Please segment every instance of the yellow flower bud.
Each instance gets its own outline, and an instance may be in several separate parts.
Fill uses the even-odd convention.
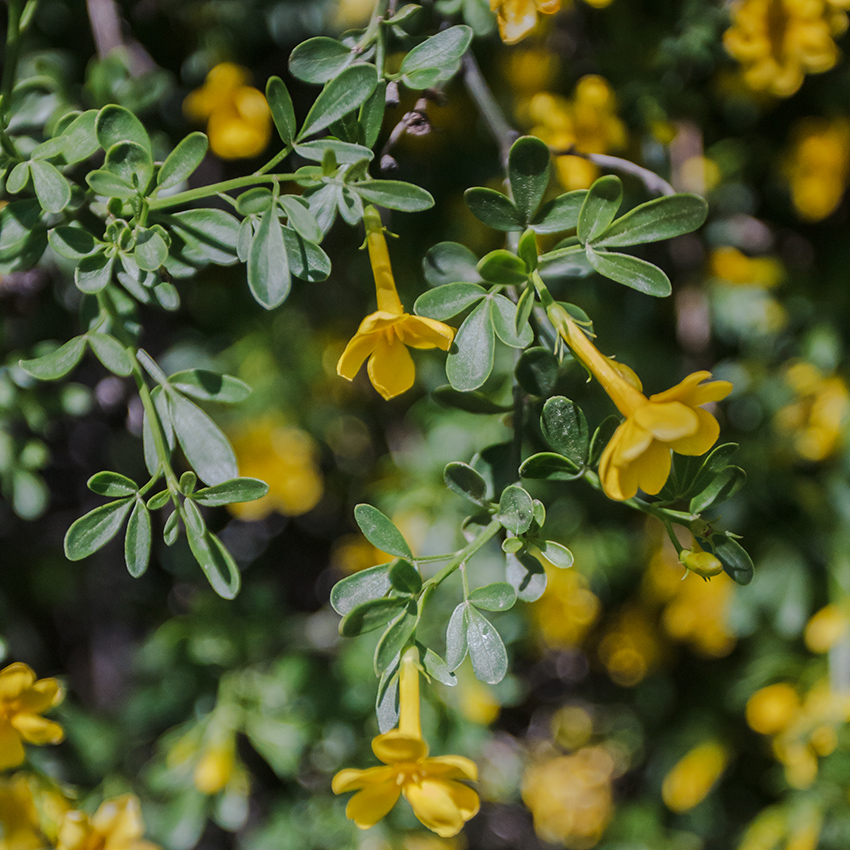
[[[716,556],[703,550],[696,543],[692,549],[683,550],[680,556],[681,563],[690,571],[706,579],[720,574],[723,570],[722,564]]]
[[[798,713],[800,706],[800,701],[795,690],[790,684],[782,682],[761,689],[750,697],[746,706],[746,717],[748,725],[755,731],[767,735],[774,735],[788,727]]]
[[[725,747],[716,741],[708,741],[690,750],[673,768],[664,779],[662,787],[662,797],[667,807],[676,812],[686,812],[702,802],[719,778],[728,763],[728,753]]]
[[[215,743],[205,750],[195,768],[193,775],[194,786],[202,793],[211,796],[219,793],[227,786],[233,775],[235,764],[235,752],[233,738]]]

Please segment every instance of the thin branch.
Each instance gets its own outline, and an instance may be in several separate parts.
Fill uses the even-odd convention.
[[[675,189],[665,180],[653,172],[627,160],[621,158],[603,154],[587,153],[577,150],[573,144],[563,149],[550,148],[553,156],[575,156],[591,162],[603,169],[633,176],[640,180],[650,193],[660,195],[671,195],[676,193]]]
[[[86,0],[87,10],[98,56],[101,60],[118,47],[124,49],[129,60],[129,71],[134,76],[138,76],[157,67],[155,62],[140,43],[133,39],[124,39],[118,8],[114,0]]]
[[[507,121],[501,108],[495,99],[484,77],[472,52],[468,49],[463,57],[462,63],[464,84],[470,96],[476,105],[490,132],[498,145],[503,165],[507,166],[509,150],[512,144],[520,134]]]
[[[417,100],[413,109],[405,114],[392,130],[381,152],[380,161],[380,167],[382,171],[390,171],[399,167],[396,161],[392,156],[392,151],[406,133],[417,136],[430,134],[432,128],[427,113],[429,98],[425,96]]]

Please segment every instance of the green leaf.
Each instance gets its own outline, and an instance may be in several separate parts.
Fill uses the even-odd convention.
[[[209,140],[204,133],[196,131],[183,138],[165,160],[157,176],[157,185],[160,190],[176,187],[188,179],[201,164],[209,149]]]
[[[383,80],[379,80],[377,87],[371,96],[366,100],[361,109],[359,121],[363,129],[363,141],[370,153],[371,159],[371,150],[375,145],[381,132],[386,106],[386,93],[387,83]]]
[[[502,231],[516,231],[523,230],[525,223],[522,216],[512,201],[503,194],[492,189],[481,187],[474,187],[466,190],[464,194],[467,205],[475,216],[485,224],[492,228]]]
[[[516,348],[523,348],[531,344],[533,340],[533,331],[527,323],[522,327],[519,334],[516,329],[516,317],[517,309],[515,304],[502,294],[488,296],[491,307],[491,315],[494,329],[500,340],[507,345]]]
[[[355,520],[367,540],[380,550],[401,558],[412,559],[413,556],[408,544],[399,530],[388,517],[376,508],[368,504],[358,504],[354,509]]]
[[[516,589],[507,582],[497,582],[475,589],[469,594],[468,601],[473,605],[480,609],[495,612],[507,610],[513,607],[517,599]]]
[[[559,366],[557,358],[547,349],[540,347],[533,347],[523,352],[515,369],[515,374],[518,382],[524,391],[531,395],[547,397],[553,392],[557,383]]]
[[[324,138],[301,143],[295,146],[295,152],[306,159],[317,162],[322,162],[327,154],[327,151],[331,151],[339,165],[352,164],[366,160],[371,161],[375,155],[372,150],[361,145],[342,141],[332,138]]]
[[[288,225],[292,228],[304,239],[310,242],[317,243],[322,240],[323,233],[306,202],[299,197],[292,195],[283,195],[278,199],[287,216]]]
[[[460,327],[446,361],[446,373],[452,387],[456,390],[464,392],[476,389],[486,382],[493,368],[495,344],[494,333],[489,300],[484,299],[478,304],[464,321]]]
[[[669,278],[660,268],[644,260],[628,255],[616,253],[598,253],[588,245],[586,251],[589,262],[598,273],[610,279],[643,293],[657,297],[665,297],[671,294],[672,288]]]
[[[52,142],[56,142],[56,148],[61,154],[66,163],[73,164],[89,158],[98,150],[99,146],[95,130],[98,111],[93,109],[79,114],[63,131],[61,135],[46,143],[45,147]],[[41,158],[37,148],[33,153],[33,158]]]
[[[157,271],[166,261],[168,257],[168,248],[165,241],[156,229],[142,229],[138,234],[134,254],[134,259],[141,269],[147,271]]]
[[[241,576],[237,566],[231,555],[217,537],[205,528],[200,532],[187,520],[186,525],[187,537],[192,553],[204,572],[214,591],[223,599],[233,599],[238,594],[241,584]],[[186,512],[198,509],[190,502],[185,502]]]
[[[389,564],[382,564],[358,572],[342,579],[334,585],[330,595],[330,602],[335,611],[341,615],[345,615],[364,602],[383,597],[390,590],[391,584],[389,578]]]
[[[274,197],[271,190],[266,187],[253,187],[241,193],[237,199],[236,208],[240,215],[246,216],[264,213],[271,208],[274,201]],[[243,221],[242,228],[244,229],[246,225],[251,223]]]
[[[487,254],[479,261],[477,269],[481,276],[489,282],[506,285],[515,285],[525,283],[529,275],[529,271],[524,261],[515,254],[504,249],[497,249]]]
[[[391,567],[389,573],[390,581],[394,589],[405,594],[418,594],[422,587],[422,580],[419,571],[408,561],[404,559],[398,559]]]
[[[168,504],[171,499],[170,491],[166,490],[162,490],[149,498],[146,504],[149,510],[158,510]]]
[[[178,487],[181,493],[189,497],[193,492],[197,483],[197,477],[193,471],[186,471],[181,475],[178,483]]]
[[[209,485],[216,485],[237,477],[238,472],[236,459],[232,448],[226,437],[209,416],[196,405],[176,392],[171,392],[169,399],[172,421],[177,438],[190,465],[204,482]]]
[[[496,414],[508,412],[514,408],[512,404],[499,404],[493,401],[482,393],[473,391],[463,392],[458,391],[449,386],[444,385],[435,389],[432,393],[433,398],[442,405],[459,409],[469,413],[478,414]]]
[[[419,88],[429,72],[437,72],[433,82],[429,82],[425,87],[429,87],[437,82],[449,79],[457,72],[460,62],[472,39],[473,31],[469,26],[457,25],[448,28],[428,38],[408,52],[402,61],[399,71],[407,83],[414,88]],[[425,76],[420,72],[426,72]]]
[[[463,661],[468,651],[467,634],[467,625],[469,604],[464,602],[459,604],[454,610],[447,626],[446,639],[446,667],[452,672],[456,670]]]
[[[300,279],[312,282],[325,280],[331,272],[331,262],[329,257],[319,245],[304,239],[288,227],[283,227],[283,234],[292,275]]]
[[[441,242],[429,249],[423,261],[423,271],[426,279],[430,285],[434,287],[459,282],[475,283],[481,279],[477,269],[477,257],[466,247],[458,243],[448,242]]]
[[[467,642],[474,673],[479,680],[489,684],[496,684],[504,678],[508,668],[508,660],[506,650],[499,634],[489,621],[474,607],[469,605],[467,615]]]
[[[469,465],[461,462],[450,462],[444,469],[443,477],[447,487],[456,493],[480,505],[486,503],[487,491],[487,485],[485,479]]]
[[[510,183],[515,205],[527,223],[531,221],[539,206],[548,185],[550,173],[550,154],[548,146],[536,136],[522,136],[514,142],[510,150],[508,167]]]
[[[287,88],[281,78],[277,76],[271,76],[268,81],[266,87],[266,96],[271,112],[274,123],[279,135],[285,146],[291,145],[296,132],[297,124],[292,100]]]
[[[517,248],[517,254],[525,264],[529,272],[537,268],[539,256],[538,256],[537,240],[533,230],[529,229],[521,235]],[[533,288],[528,286],[525,291]]]
[[[414,312],[418,315],[434,319],[443,320],[450,318],[462,312],[477,302],[487,294],[485,289],[477,284],[467,283],[449,283],[427,291],[418,297],[414,305]]]
[[[140,193],[145,193],[153,175],[153,162],[149,149],[131,141],[122,141],[113,145],[107,150],[104,167],[108,171],[120,177],[135,188]]]
[[[528,555],[517,556],[509,553],[506,557],[506,579],[516,590],[518,599],[524,602],[534,602],[542,596],[547,584],[547,577],[543,566],[534,558]]]
[[[65,535],[64,546],[65,556],[72,561],[77,561],[89,556],[109,542],[119,531],[135,499],[125,498],[98,507],[76,520],[70,527]]]
[[[75,269],[74,277],[77,288],[86,293],[91,294],[101,291],[111,282],[114,263],[114,257],[108,257],[105,252],[99,251],[81,259]]]
[[[379,676],[387,668],[404,648],[414,633],[417,624],[416,607],[415,603],[410,603],[407,609],[398,616],[390,625],[381,637],[375,650],[374,663],[375,674]]]
[[[566,547],[556,541],[546,540],[539,544],[538,547],[542,555],[554,566],[560,569],[564,569],[572,567],[574,563],[574,557],[571,551]]]
[[[399,693],[399,663],[385,669],[382,674],[376,696],[376,715],[379,731],[382,734],[389,731],[397,726],[399,715],[398,697]]]
[[[541,234],[557,233],[577,229],[580,211],[588,194],[587,190],[578,190],[560,195],[543,205],[532,220],[530,226],[534,232]]]
[[[35,192],[39,203],[46,212],[53,213],[61,212],[71,200],[71,188],[65,177],[51,163],[41,160],[35,160],[30,163],[30,171],[32,176]]]
[[[135,198],[138,194],[137,189],[124,178],[105,169],[99,169],[86,174],[86,182],[96,194],[107,197],[124,198]]]
[[[434,200],[429,192],[414,184],[393,180],[368,180],[349,185],[351,189],[359,194],[366,201],[390,209],[411,212],[416,212],[430,209],[434,204]]]
[[[711,539],[711,544],[714,549],[714,553],[722,563],[727,574],[737,583],[741,585],[747,585],[752,581],[754,570],[753,562],[746,550],[735,540],[723,534],[714,534]]]
[[[25,189],[29,181],[30,173],[30,162],[25,161],[18,163],[12,168],[7,177],[5,187],[6,191],[12,194],[17,194]]]
[[[289,70],[296,77],[308,83],[323,84],[338,76],[341,71],[357,59],[359,55],[335,39],[327,37],[314,37],[302,42],[295,47],[289,57]]]
[[[291,279],[286,248],[280,223],[275,209],[269,209],[262,216],[259,227],[252,240],[247,267],[248,284],[256,301],[266,309],[272,309],[280,305],[287,297],[291,288]]]
[[[227,265],[235,262],[237,258],[236,248],[240,224],[239,220],[223,210],[207,208],[185,210],[174,214],[160,216],[160,221],[184,243],[179,250],[180,258],[190,263],[200,264],[213,263],[219,265]]]
[[[129,376],[133,370],[133,358],[126,348],[116,339],[108,334],[97,332],[90,332],[87,336],[88,344],[100,362],[110,371],[117,375],[124,377]]]
[[[530,529],[534,515],[532,499],[528,492],[518,485],[509,485],[502,493],[500,500],[498,513],[494,517],[509,531],[516,535],[521,535]]]
[[[558,481],[571,481],[581,476],[581,468],[570,459],[560,454],[546,452],[533,454],[521,464],[519,471],[520,477],[525,478]]]
[[[168,383],[183,394],[199,400],[221,403],[238,403],[247,399],[251,392],[251,387],[243,381],[233,376],[201,369],[189,369],[177,372],[168,377]]]
[[[583,411],[575,402],[562,396],[557,396],[547,400],[543,408],[540,423],[543,435],[549,445],[556,451],[567,457],[579,468],[587,462],[589,448],[589,429]]]
[[[691,513],[698,514],[717,504],[729,499],[746,483],[747,477],[746,473],[741,467],[729,466],[722,471],[700,492],[690,500],[689,509]]]
[[[609,175],[596,180],[588,191],[579,213],[578,224],[578,237],[582,244],[592,243],[605,232],[614,219],[622,201],[623,193],[622,181],[615,176]]]
[[[457,678],[454,673],[450,671],[446,661],[444,660],[430,648],[426,648],[422,654],[422,663],[425,673],[429,676],[442,684],[452,687],[457,685]]]
[[[79,336],[70,340],[52,352],[35,359],[19,361],[21,368],[33,377],[42,380],[58,380],[72,371],[80,360],[85,350],[86,344],[86,336]]]
[[[102,471],[91,476],[87,482],[87,487],[92,491],[100,495],[113,498],[125,497],[134,495],[139,489],[133,480],[119,473],[110,471]]]
[[[374,66],[361,64],[346,68],[327,83],[315,101],[307,115],[297,138],[301,139],[310,135],[314,135],[350,112],[356,110],[372,94],[377,84],[377,72]]]
[[[106,152],[117,143],[127,141],[140,145],[151,155],[152,151],[150,138],[141,121],[129,110],[119,105],[111,104],[102,108],[98,114],[95,123],[95,131],[98,142]]]
[[[198,504],[211,507],[222,506],[233,503],[254,501],[263,497],[268,493],[269,487],[267,483],[258,479],[246,477],[241,477],[196,491],[192,497]]]
[[[339,623],[339,632],[342,636],[351,637],[366,633],[387,625],[388,620],[396,616],[401,608],[407,605],[409,600],[402,597],[392,597],[367,600],[350,609]]]
[[[151,520],[147,509],[142,499],[137,499],[129,519],[125,537],[125,562],[130,575],[137,578],[144,574],[149,565],[151,549]]]
[[[48,231],[48,241],[51,247],[55,252],[68,259],[79,260],[95,251],[98,246],[92,234],[81,227],[71,226],[60,226]]]
[[[599,240],[595,244],[600,247],[620,247],[659,241],[675,237],[695,230],[703,224],[708,212],[708,205],[702,197],[694,194],[676,194],[655,199],[636,207],[613,223]]]
[[[42,211],[37,201],[33,199],[10,202],[0,210],[0,263],[6,264],[3,273],[25,267],[29,268],[37,262],[46,246],[46,229],[41,221]]]

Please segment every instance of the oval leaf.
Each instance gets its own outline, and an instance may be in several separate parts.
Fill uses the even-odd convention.
[[[149,513],[143,501],[138,498],[129,519],[125,537],[125,562],[130,575],[136,578],[144,574],[149,565],[151,549],[151,522]]]
[[[135,499],[127,498],[100,506],[76,520],[67,531],[64,541],[65,556],[72,561],[80,560],[90,555],[108,543],[118,533]]]
[[[192,495],[193,500],[199,504],[210,507],[227,505],[232,503],[253,501],[263,497],[269,492],[269,485],[265,482],[258,479],[246,477],[240,477],[206,488],[197,491]]]
[[[204,133],[196,131],[183,138],[166,159],[159,171],[157,178],[158,189],[167,189],[175,187],[184,182],[200,165],[207,153],[209,146],[209,140]]]
[[[356,65],[345,69],[327,83],[309,111],[298,135],[299,139],[315,134],[359,107],[372,93],[378,84],[377,71],[373,65]]]
[[[476,678],[488,684],[496,684],[504,678],[508,668],[508,662],[506,650],[499,634],[489,621],[471,605],[468,609],[467,640],[470,658]]]
[[[400,558],[412,559],[413,555],[401,532],[386,515],[372,505],[366,504],[358,504],[354,510],[354,517],[364,536],[378,549]]]
[[[589,262],[598,273],[610,279],[643,293],[657,297],[665,297],[671,295],[672,287],[669,278],[660,268],[644,260],[628,255],[616,253],[597,253],[588,245],[586,251]]]
[[[635,208],[625,215],[615,221],[596,244],[601,247],[620,247],[664,240],[694,231],[704,223],[708,212],[708,203],[701,197],[694,194],[678,194],[654,199]]]
[[[169,398],[173,427],[181,447],[189,463],[202,481],[209,485],[216,485],[237,477],[238,473],[236,458],[232,448],[226,437],[209,416],[196,405],[176,392],[172,392]]]

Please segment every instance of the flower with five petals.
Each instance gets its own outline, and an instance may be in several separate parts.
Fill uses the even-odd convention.
[[[375,388],[386,401],[408,390],[414,383],[415,367],[407,347],[449,349],[454,335],[454,329],[439,321],[409,314],[404,311],[396,289],[380,217],[376,209],[369,205],[364,212],[368,251],[375,280],[378,310],[363,319],[354,337],[350,340],[337,364],[337,373],[350,381],[356,376],[364,361],[368,358],[367,374]]]
[[[34,671],[24,663],[16,662],[0,670],[0,770],[19,765],[26,759],[23,741],[38,745],[61,743],[64,737],[62,726],[39,715],[61,701],[63,694],[58,681],[54,678],[37,680]]]
[[[467,821],[479,811],[479,800],[476,792],[459,780],[477,780],[477,767],[470,759],[456,755],[428,757],[428,747],[421,734],[419,711],[419,673],[418,650],[411,648],[404,653],[401,663],[399,690],[400,710],[398,727],[373,739],[372,749],[384,766],[365,769],[344,769],[335,775],[332,786],[334,794],[357,791],[347,804],[346,815],[361,829],[371,828],[391,810],[401,795],[409,802],[417,818],[429,829],[444,838],[456,835]]]
[[[490,0],[491,10],[497,12],[497,21],[501,38],[506,44],[513,44],[525,38],[536,27],[538,14],[553,14],[561,9],[561,0]]]
[[[674,387],[646,398],[639,380],[632,370],[607,358],[593,345],[564,308],[556,304],[548,308],[550,319],[576,356],[602,385],[625,419],[617,429],[602,454],[599,465],[599,476],[604,492],[613,500],[625,500],[634,497],[639,489],[651,495],[657,494],[663,487],[670,473],[673,452],[697,457],[708,451],[720,435],[716,418],[701,406],[725,398],[733,389],[729,381],[705,381],[711,377],[710,371],[702,371],[691,374]]]

